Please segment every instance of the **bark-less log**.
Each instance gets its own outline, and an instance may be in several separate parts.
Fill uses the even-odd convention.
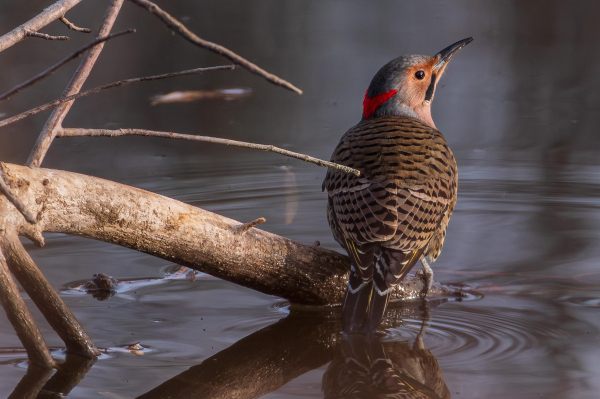
[[[4,216],[0,223],[19,225],[21,234],[37,239],[42,231],[81,236],[119,245],[150,254],[271,295],[275,295],[299,304],[316,305],[328,305],[339,304],[343,297],[350,262],[346,256],[324,248],[300,243],[254,228],[243,234],[238,233],[242,223],[166,197],[106,180],[69,172],[4,164],[8,183],[29,209],[37,214],[37,224],[30,225],[9,201],[0,197],[0,214]],[[409,278],[393,292],[391,299],[418,298],[423,287],[421,278]],[[429,295],[436,296],[449,294],[450,290],[437,284]]]

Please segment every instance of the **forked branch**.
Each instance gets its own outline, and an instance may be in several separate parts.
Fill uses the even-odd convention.
[[[115,137],[133,135],[152,137],[157,137],[188,140],[228,145],[261,150],[275,153],[283,155],[321,166],[339,170],[349,174],[360,176],[360,171],[346,166],[326,161],[303,154],[294,152],[270,145],[258,144],[220,138],[182,134],[169,132],[164,132],[139,129],[121,129],[117,130],[95,129],[85,129],[63,128],[57,133],[57,137],[81,137],[85,136],[100,137]]]
[[[9,32],[0,37],[0,52],[23,40],[27,37],[27,32],[36,32],[45,26],[58,19],[69,10],[82,1],[83,0],[60,0],[43,10],[40,14]]]
[[[170,28],[177,33],[192,43],[200,47],[207,49],[225,57],[237,64],[243,67],[251,72],[264,78],[276,85],[281,86],[298,94],[303,94],[301,90],[290,83],[266,71],[230,50],[220,45],[202,39],[196,35],[181,23],[154,3],[147,0],[130,0],[130,1],[147,10],[156,16]]]

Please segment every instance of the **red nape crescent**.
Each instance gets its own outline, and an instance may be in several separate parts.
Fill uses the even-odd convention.
[[[363,117],[366,119],[370,117],[374,113],[378,107],[389,100],[393,96],[397,93],[398,89],[379,94],[371,98],[367,96],[367,92],[366,91],[363,103]]]

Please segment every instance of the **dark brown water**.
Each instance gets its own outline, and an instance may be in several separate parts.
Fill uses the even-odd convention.
[[[437,281],[464,285],[484,295],[478,300],[422,304],[394,310],[380,341],[341,341],[336,315],[291,309],[280,300],[201,274],[194,282],[178,278],[119,285],[116,294],[103,301],[67,289],[99,272],[127,280],[165,277],[171,265],[145,255],[103,243],[59,235],[47,235],[43,250],[26,244],[31,254],[99,347],[112,349],[92,366],[69,360],[42,392],[48,398],[70,390],[68,398],[316,397],[391,397],[391,392],[406,392],[404,397],[503,398],[596,398],[600,396],[600,236],[599,88],[600,31],[597,27],[600,6],[597,2],[527,1],[468,1],[372,2],[319,0],[302,2],[274,1],[184,1],[159,3],[204,38],[221,43],[305,90],[300,98],[241,70],[153,83],[106,92],[77,102],[65,122],[65,127],[116,128],[137,127],[261,142],[327,159],[342,133],[359,119],[362,96],[373,74],[385,61],[404,53],[432,54],[456,40],[473,35],[476,40],[455,57],[439,88],[434,103],[434,119],[454,151],[459,165],[459,197],[442,256],[434,266]],[[303,242],[319,241],[326,247],[338,250],[325,220],[325,197],[320,188],[325,169],[275,155],[213,145],[143,138],[56,140],[43,166],[87,173],[153,191],[243,221],[266,217],[263,229]],[[171,34],[153,18],[127,2],[114,30],[137,28],[139,33],[108,44],[85,87],[126,78],[227,63]],[[0,54],[0,92],[37,73],[89,39],[54,23],[42,32],[71,35],[69,43],[28,40]],[[0,130],[0,160],[23,164],[46,118],[47,112]],[[59,96],[76,65],[0,105],[0,113],[11,115]],[[251,97],[239,101],[212,100],[150,106],[152,96],[178,90],[210,90],[235,87],[252,88]],[[0,353],[0,398],[8,397],[25,375],[27,363],[23,353]],[[3,2],[0,6],[1,34],[34,15],[51,2]],[[76,24],[97,28],[107,2],[87,0],[67,15]],[[2,313],[0,317],[0,350],[18,349],[21,345]],[[34,311],[48,344],[63,358],[61,341]],[[120,350],[138,341],[145,349],[138,355]]]

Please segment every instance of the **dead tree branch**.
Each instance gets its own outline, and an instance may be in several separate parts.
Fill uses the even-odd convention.
[[[290,83],[266,71],[230,50],[220,45],[204,40],[200,38],[188,29],[180,22],[152,2],[147,0],[130,0],[130,1],[147,10],[156,16],[171,29],[192,43],[198,46],[214,52],[227,58],[236,64],[241,66],[253,73],[262,77],[276,85],[281,86],[298,94],[302,94],[302,91]]]
[[[45,368],[49,368],[54,365],[54,361],[46,344],[43,337],[25,304],[13,279],[9,271],[6,260],[2,252],[0,250],[0,302],[6,313],[8,319],[15,330],[19,339],[23,345],[27,352],[28,358],[33,362]]]
[[[28,31],[26,35],[27,37],[31,37],[42,38],[42,39],[54,41],[54,40],[63,41],[67,41],[71,39],[67,36],[53,36],[46,34],[32,31]]]
[[[23,216],[29,223],[33,224],[37,223],[36,216],[33,212],[26,208],[24,204],[8,185],[5,179],[5,174],[3,168],[3,164],[0,163],[0,191],[15,207]]]
[[[8,178],[23,185],[18,194],[25,204],[39,213],[37,227],[42,231],[81,236],[127,247],[272,295],[278,296],[299,304],[328,305],[340,303],[344,294],[350,263],[346,256],[324,248],[300,243],[254,228],[242,235],[235,234],[241,223],[154,193],[97,178],[68,172],[5,164]],[[424,283],[421,279],[409,277],[391,293],[391,299],[419,298]],[[21,233],[24,226],[17,224],[16,211],[9,202],[0,196],[0,229],[7,220],[18,225]],[[449,294],[453,291],[435,283],[429,298]]]
[[[85,33],[91,33],[91,29],[86,28],[82,28],[78,27],[66,19],[66,17],[64,15],[60,17],[59,20],[63,23],[70,29],[78,32]]]
[[[57,133],[57,137],[81,137],[85,136],[100,137],[115,137],[132,135],[178,139],[188,140],[228,145],[261,150],[275,153],[283,155],[321,166],[339,170],[349,174],[360,176],[360,171],[346,166],[326,161],[306,155],[279,148],[271,145],[258,144],[226,139],[203,136],[190,135],[168,132],[163,132],[138,129],[122,129],[116,130],[63,128]]]
[[[2,249],[11,272],[20,283],[31,299],[40,310],[50,325],[65,343],[69,352],[88,358],[95,358],[100,353],[90,338],[75,317],[40,271],[37,266],[23,247],[17,235],[7,234],[6,238],[2,243]]]
[[[0,37],[0,52],[27,38],[27,32],[36,32],[45,26],[58,19],[69,10],[82,1],[83,0],[61,0],[48,7],[41,13],[27,22],[19,26],[11,31]]]
[[[40,166],[55,136],[57,130],[62,126],[62,122],[71,108],[73,101],[62,103],[52,114],[46,123],[29,157],[27,164],[29,166],[36,167]],[[78,93],[83,85],[101,52],[105,43],[101,43],[91,49],[84,58],[67,87],[63,93],[63,97],[69,96]],[[99,31],[98,38],[108,36],[117,17],[124,0],[111,0]],[[57,18],[65,14],[63,11]]]
[[[244,234],[254,227],[258,225],[266,222],[266,218],[259,218],[250,222],[244,223],[239,226],[235,234],[242,235]]]
[[[5,100],[40,81],[50,76],[59,69],[71,61],[81,56],[91,48],[99,44],[110,40],[116,37],[131,33],[135,33],[135,29],[131,29],[119,32],[97,39],[74,52],[51,67],[32,78],[16,86],[12,89],[0,96],[0,102]]]
[[[11,117],[1,120],[0,121],[0,127],[2,127],[43,111],[54,108],[58,106],[92,94],[94,94],[104,90],[126,86],[137,83],[164,79],[198,74],[202,74],[203,72],[221,70],[231,70],[235,68],[233,65],[223,65],[225,66],[220,66],[201,68],[165,74],[146,77],[123,80],[111,83],[88,90],[77,94],[73,94],[53,101]]]

